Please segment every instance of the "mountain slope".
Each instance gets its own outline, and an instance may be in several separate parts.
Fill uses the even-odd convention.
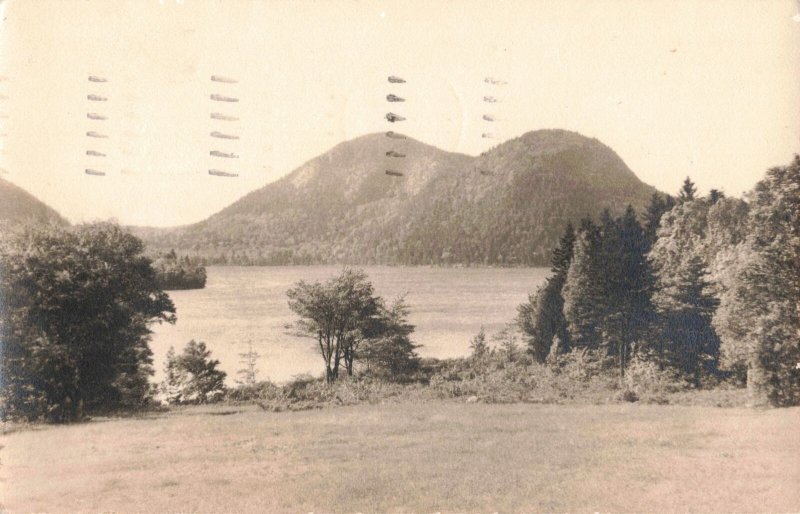
[[[629,202],[641,209],[655,190],[641,182],[612,150],[596,140],[563,130],[543,130],[528,133],[494,148],[477,157],[447,152],[411,139],[391,139],[382,134],[372,134],[342,143],[281,179],[251,193],[206,220],[193,225],[171,229],[135,229],[155,251],[171,250],[203,257],[209,262],[255,264],[330,263],[436,264],[450,263],[505,265],[533,265],[545,263],[565,223],[589,214],[596,215],[605,207],[620,213]],[[385,175],[386,168],[401,172],[403,176]],[[386,156],[392,150],[406,157]]]
[[[26,222],[33,222],[54,223],[67,226],[68,222],[54,210],[21,188],[5,180],[0,177],[0,223],[15,224]]]

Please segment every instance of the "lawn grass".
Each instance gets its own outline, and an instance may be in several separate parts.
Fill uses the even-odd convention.
[[[96,420],[79,425],[34,427],[2,436],[2,505],[7,512],[506,512],[515,511],[626,512],[798,512],[800,506],[800,408],[760,411],[746,409],[625,404],[597,405],[466,404],[449,401],[356,406],[297,412],[265,412],[254,406],[189,407],[138,418]]]

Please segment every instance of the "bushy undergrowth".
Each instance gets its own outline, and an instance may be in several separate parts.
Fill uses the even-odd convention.
[[[690,386],[689,382],[684,379],[676,372],[669,368],[660,368],[658,364],[652,361],[636,357],[628,365],[623,381],[625,391],[628,395],[627,400],[630,401],[634,399],[644,401],[648,403],[669,403],[669,395],[678,392],[688,390]]]
[[[390,381],[366,374],[342,378],[331,384],[326,383],[324,377],[300,376],[284,385],[277,385],[268,381],[228,390],[225,401],[233,403],[255,403],[269,411],[300,410],[368,403],[383,403],[395,401],[422,401],[447,400],[488,403],[540,403],[555,404],[582,403],[599,404],[635,401],[662,404],[670,403],[693,404],[696,391],[673,371],[660,369],[652,363],[639,359],[632,360],[623,379],[618,376],[613,364],[593,357],[585,352],[572,352],[544,364],[536,362],[528,355],[489,350],[481,356],[446,360],[423,359],[416,374],[401,381]],[[732,393],[717,397],[710,392],[701,404],[727,406],[740,405],[740,395]]]
[[[423,386],[418,383],[402,383],[391,382],[367,376],[357,377],[343,377],[333,383],[327,383],[323,377],[313,377],[309,375],[301,375],[284,385],[277,385],[268,381],[260,382],[253,386],[230,389],[225,400],[232,403],[255,403],[268,411],[301,410],[332,406],[353,405],[363,403],[378,403],[394,398],[409,398],[414,390],[420,390]]]

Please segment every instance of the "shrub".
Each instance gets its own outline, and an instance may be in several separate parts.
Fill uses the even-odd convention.
[[[184,348],[182,353],[176,357],[173,347],[169,350],[165,367],[165,378],[162,384],[162,390],[168,403],[176,404],[197,403],[209,403],[217,401],[223,398],[225,390],[224,381],[226,376],[225,372],[217,369],[219,361],[210,359],[210,352],[204,342],[196,342],[192,339]]]
[[[656,362],[644,359],[641,355],[636,355],[629,363],[623,380],[623,384],[626,391],[643,400],[666,404],[668,395],[688,388],[689,384],[674,370],[670,368],[661,369]]]

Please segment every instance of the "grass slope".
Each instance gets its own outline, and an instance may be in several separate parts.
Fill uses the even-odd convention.
[[[7,512],[71,512],[94,511],[143,512],[389,512],[598,511],[797,512],[800,508],[800,408],[765,411],[695,407],[628,405],[585,406],[460,404],[452,402],[360,406],[289,413],[266,413],[255,407],[203,407],[182,409],[144,419],[104,419],[81,425],[46,427],[12,433],[2,438],[2,502]]]

